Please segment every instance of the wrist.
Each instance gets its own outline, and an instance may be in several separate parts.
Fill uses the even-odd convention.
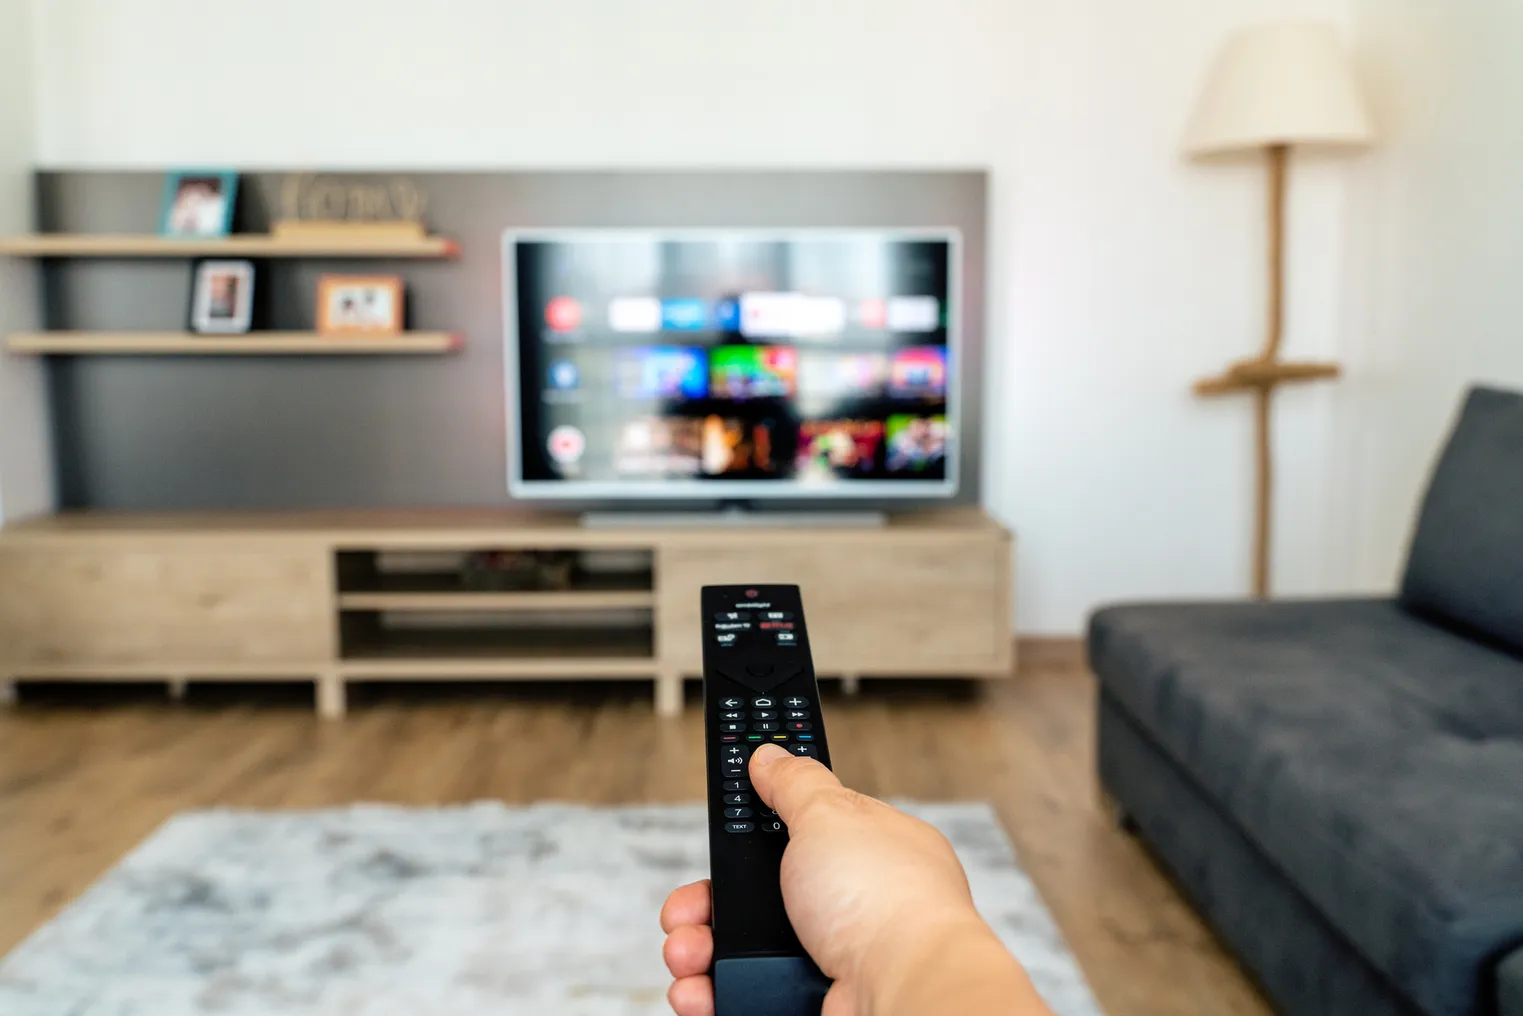
[[[941,1011],[974,1013],[987,1010],[977,1007],[984,998],[993,1003],[1003,998],[1007,1004],[1023,989],[1030,990],[1023,971],[986,923],[970,908],[938,914],[920,914],[895,921],[878,936],[862,963],[858,984],[862,986],[862,1013],[878,1016]]]

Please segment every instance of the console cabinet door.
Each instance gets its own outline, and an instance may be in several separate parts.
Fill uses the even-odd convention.
[[[758,583],[795,584],[801,586],[816,670],[821,674],[946,675],[993,675],[1008,673],[1011,662],[1010,544],[1005,540],[986,539],[918,541],[820,538],[801,543],[794,541],[744,547],[668,547],[657,552],[658,651],[667,667],[687,673],[701,673],[701,622],[698,591],[702,585]]]
[[[45,543],[0,546],[0,659],[21,677],[28,663],[59,671],[71,666],[236,665],[266,663],[321,663],[333,654],[333,616],[329,555],[320,547],[272,543],[221,541],[209,545],[129,546],[115,543],[85,546]]]

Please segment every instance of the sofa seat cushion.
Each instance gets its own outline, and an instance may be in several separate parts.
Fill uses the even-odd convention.
[[[1098,613],[1090,627],[1091,664],[1113,698],[1198,782],[1202,791],[1257,845],[1374,967],[1424,1012],[1446,1016],[1480,1011],[1488,962],[1523,939],[1523,661],[1416,619],[1388,600],[1119,607]]]

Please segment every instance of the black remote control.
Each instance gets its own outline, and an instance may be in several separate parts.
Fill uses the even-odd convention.
[[[800,945],[785,913],[780,886],[780,867],[788,830],[752,789],[748,769],[750,754],[763,743],[775,743],[795,754],[830,763],[799,588],[793,585],[704,586],[702,595],[705,720],[709,802],[716,1016],[818,1016],[829,983]]]

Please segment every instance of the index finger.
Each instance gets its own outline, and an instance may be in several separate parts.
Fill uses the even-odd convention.
[[[793,825],[795,818],[812,799],[843,789],[841,783],[830,770],[814,759],[793,756],[777,745],[763,744],[753,753],[749,765],[751,781],[764,802],[776,812],[785,825]]]

